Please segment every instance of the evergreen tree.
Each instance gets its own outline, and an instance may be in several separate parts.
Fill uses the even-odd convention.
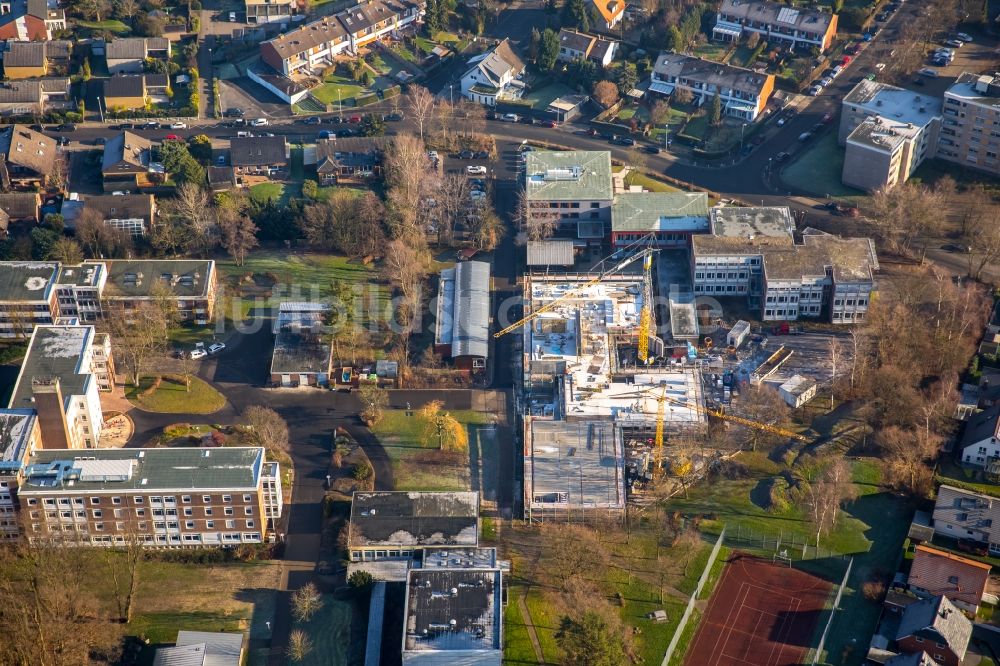
[[[667,32],[667,39],[666,48],[679,53],[683,51],[685,47],[684,38],[680,30],[676,25],[672,25]]]
[[[528,59],[536,63],[539,57],[541,43],[541,34],[537,27],[533,27],[530,36],[528,51]]]
[[[712,100],[712,104],[710,114],[711,123],[713,126],[717,126],[721,124],[721,114],[722,110],[721,103],[721,99],[717,91]]]
[[[542,71],[552,71],[555,67],[559,52],[559,39],[557,33],[547,27],[541,37],[539,53],[536,63]]]
[[[627,62],[619,69],[616,82],[620,94],[624,96],[630,91],[635,88],[638,83],[638,73],[635,63]]]
[[[565,26],[573,28],[583,32],[589,31],[590,25],[589,14],[584,0],[566,0],[563,11],[562,23]]]
[[[441,30],[440,15],[440,6],[438,0],[427,0],[426,4],[424,25],[427,35],[432,37]]]

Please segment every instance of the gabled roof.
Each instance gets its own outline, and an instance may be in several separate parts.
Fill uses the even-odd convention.
[[[706,84],[716,89],[741,91],[755,96],[760,95],[771,75],[761,73],[751,70],[687,55],[669,52],[664,52],[659,55],[654,66],[654,73],[668,80],[672,77]]]
[[[0,82],[0,103],[5,104],[40,104],[45,93],[62,93],[68,95],[70,87],[70,79],[65,77],[56,78],[40,78]]]
[[[7,50],[3,56],[3,62],[5,67],[43,67],[46,63],[46,42],[22,42],[14,40],[8,40]]]
[[[286,140],[284,136],[276,136],[272,137],[252,137],[232,138],[230,144],[230,160],[233,167],[254,166],[266,166],[286,163],[288,158]]]
[[[609,23],[613,22],[617,17],[624,13],[626,4],[625,0],[591,0],[603,18]]]
[[[123,195],[86,195],[83,202],[85,208],[95,210],[102,214],[105,220],[116,219],[131,219],[140,218],[147,222],[151,222],[155,208],[154,198],[153,194],[127,194]]]
[[[992,438],[1000,438],[1000,404],[972,415],[966,423],[962,441],[962,447],[968,446]]]
[[[273,49],[278,55],[283,60],[326,43],[340,41],[347,38],[347,32],[336,17],[327,16],[280,35],[264,43],[268,47]]]
[[[34,131],[23,125],[13,125],[0,132],[0,150],[7,162],[30,169],[45,177],[52,172],[55,162],[56,148],[55,141],[46,135]]]
[[[22,219],[37,219],[41,202],[40,194],[32,192],[7,192],[5,193],[0,193],[0,211],[2,211],[11,219],[17,220]]]
[[[244,636],[240,633],[207,632],[193,631],[179,631],[175,647],[160,648],[155,655],[154,666],[239,666],[243,650]]]
[[[472,70],[477,69],[487,76],[494,86],[499,86],[505,74],[515,76],[524,71],[525,65],[523,61],[514,51],[509,38],[505,38],[491,49],[483,54],[469,61],[472,66],[466,73],[467,76]]]
[[[127,131],[123,131],[107,141],[104,149],[102,163],[102,172],[112,171],[119,163],[124,162],[143,171],[149,168],[149,152],[152,146],[152,142],[140,136]]]
[[[946,595],[950,598],[974,606],[979,606],[986,588],[992,566],[924,545],[918,545],[915,550],[908,581],[911,587],[917,587],[936,595]]]
[[[560,47],[575,51],[582,52],[586,58],[597,39],[593,36],[566,28],[562,28],[558,34]]]
[[[939,638],[955,653],[960,661],[964,658],[972,632],[972,624],[960,610],[945,596],[934,596],[909,605],[904,609],[895,639],[900,640],[910,636],[932,637]]]
[[[103,82],[103,94],[105,98],[110,97],[114,98],[123,97],[144,97],[146,90],[145,79],[144,75],[125,75],[119,74],[111,77]]]
[[[790,6],[768,0],[723,0],[719,12],[727,16],[757,23],[762,23],[775,28],[793,29],[821,36],[825,34],[835,14],[802,6]]]
[[[118,38],[106,43],[105,54],[107,60],[133,60],[146,58],[149,51],[163,51],[169,49],[169,41],[165,38],[153,38],[131,37],[129,38]]]

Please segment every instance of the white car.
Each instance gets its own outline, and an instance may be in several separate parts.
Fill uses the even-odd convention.
[[[501,116],[501,120],[505,122],[512,122],[517,123],[520,119],[518,115],[513,113],[508,113]]]
[[[176,122],[175,122],[170,125],[170,129],[187,129],[188,127],[186,123],[180,121]]]
[[[929,78],[936,78],[940,75],[936,70],[929,68],[921,68],[917,73],[922,76]]]
[[[883,63],[877,63],[874,67],[875,70],[880,72],[884,70],[887,64]]]
[[[216,354],[222,350],[227,346],[223,343],[216,343],[211,345],[208,349],[208,354]]]
[[[203,349],[196,349],[190,352],[190,359],[199,359],[203,358],[207,356],[207,352]]]
[[[269,121],[265,118],[258,118],[251,121],[250,125],[256,127],[267,126]]]
[[[822,86],[818,85],[814,85],[810,87],[808,92],[810,96],[818,96],[822,91]]]
[[[956,39],[965,42],[973,42],[973,37],[966,33],[957,33],[955,36]]]
[[[472,200],[478,200],[486,198],[486,193],[481,191],[475,190],[471,190],[468,197]]]
[[[469,175],[485,175],[487,172],[487,167],[480,165],[470,165],[466,167],[466,173]]]

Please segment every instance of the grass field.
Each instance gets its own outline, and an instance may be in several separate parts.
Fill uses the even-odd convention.
[[[295,626],[306,632],[312,641],[313,649],[299,664],[306,666],[349,666],[351,651],[351,622],[355,608],[351,602],[338,599],[329,594],[323,596],[323,607],[306,623],[300,623]]]
[[[841,181],[844,159],[844,149],[838,145],[836,132],[828,131],[803,151],[781,171],[781,180],[789,187],[820,196],[830,196],[858,203],[867,198],[863,192],[843,185]]]
[[[406,410],[385,410],[383,420],[372,429],[391,459],[397,490],[423,490],[442,491],[469,490],[473,464],[468,454],[455,454],[438,452],[436,441],[422,441],[423,423],[415,416],[407,416]],[[471,444],[475,443],[482,433],[478,427],[492,422],[489,414],[467,410],[451,410],[450,414],[467,427]]]
[[[108,31],[116,33],[120,35],[131,32],[131,28],[124,23],[118,20],[109,19],[101,21],[85,21],[77,20],[76,25],[83,28],[98,31]]]
[[[680,192],[680,189],[658,180],[656,180],[645,174],[633,170],[626,175],[625,180],[625,184],[630,186],[635,185],[641,186],[646,189],[652,192]]]
[[[368,91],[365,87],[346,77],[332,75],[324,79],[324,83],[310,91],[312,95],[325,104],[337,104],[339,100],[342,104],[353,106],[355,97]]]
[[[724,58],[729,50],[729,44],[718,43],[714,42],[707,42],[700,45],[693,50],[693,55],[703,58],[720,62],[724,62]]]
[[[532,103],[533,108],[543,110],[547,108],[551,102],[563,95],[573,92],[567,85],[560,83],[554,83],[535,90],[534,89],[526,93],[523,99]]]
[[[192,376],[190,390],[186,389],[184,385],[163,377],[159,388],[151,395],[147,396],[138,395],[153,384],[153,377],[140,377],[139,387],[129,385],[126,389],[126,397],[136,407],[145,411],[161,413],[185,413],[208,414],[218,411],[225,405],[225,397],[211,386],[199,378]]]

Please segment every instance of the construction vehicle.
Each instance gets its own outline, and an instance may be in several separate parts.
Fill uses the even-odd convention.
[[[541,315],[560,306],[565,302],[581,295],[594,286],[598,285],[607,277],[617,273],[638,260],[650,257],[659,250],[653,247],[644,247],[637,252],[630,255],[609,269],[602,272],[596,277],[591,280],[555,299],[538,307],[526,316],[494,334],[494,338],[499,338],[517,329]],[[647,335],[646,340],[648,355],[648,333],[652,323],[651,310],[647,317],[648,324],[645,329]],[[636,247],[637,243],[616,253],[626,252],[631,248]],[[640,334],[640,345],[642,342]]]

